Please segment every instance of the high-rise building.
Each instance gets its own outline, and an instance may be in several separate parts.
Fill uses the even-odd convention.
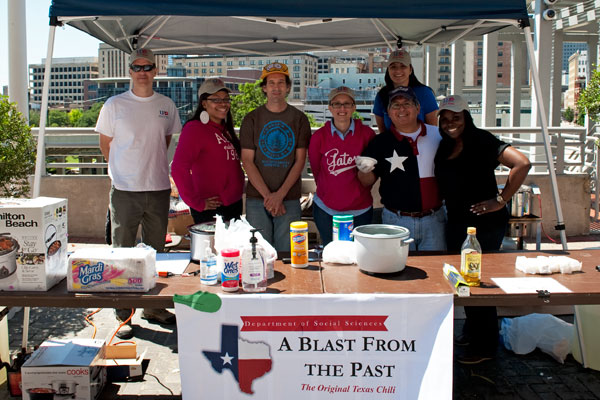
[[[465,69],[466,74],[465,79],[465,86],[482,86],[483,72],[483,41],[467,42],[465,57],[465,62],[472,64]],[[500,87],[510,87],[511,75],[511,42],[507,42],[499,41],[497,47],[497,85]]]
[[[98,51],[99,78],[120,77],[129,77],[129,54],[128,54],[121,50],[104,43],[100,43]],[[167,74],[167,68],[169,61],[169,56],[165,55],[156,55],[157,75],[163,76]]]
[[[85,96],[84,89],[85,85],[83,81],[98,78],[98,59],[95,57],[74,57],[72,58],[54,58],[52,61],[48,99],[50,107],[63,107],[67,108],[74,106],[78,108],[90,106],[84,102],[89,99]],[[29,64],[30,100],[30,104],[34,107],[40,107],[42,100],[42,93],[45,68],[45,59],[42,59],[42,64]]]
[[[252,55],[244,56],[182,56],[172,57],[173,66],[180,66],[186,68],[186,73],[188,77],[226,76],[226,70],[247,68],[260,70],[265,66],[273,62],[279,62],[287,64],[292,82],[292,90],[290,94],[290,99],[299,100],[304,99],[306,95],[306,88],[317,85],[317,75],[318,57],[307,54],[294,54],[283,56],[271,56],[273,57]]]
[[[576,109],[576,105],[581,91],[585,88],[587,69],[587,50],[578,50],[569,57],[568,88],[564,95],[564,108],[570,108],[574,110]]]
[[[569,60],[571,56],[575,53],[579,51],[581,52],[584,51],[587,53],[588,46],[587,43],[568,42],[564,42],[563,45],[562,68],[563,71],[569,71]]]

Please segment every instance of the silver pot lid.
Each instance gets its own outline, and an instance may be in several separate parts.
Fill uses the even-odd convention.
[[[214,235],[216,227],[217,226],[213,223],[202,223],[191,226],[189,229],[190,232],[193,233],[208,235]]]
[[[409,238],[410,232],[407,228],[400,226],[384,224],[371,224],[367,225],[364,225],[357,227],[352,231],[354,236],[369,238],[394,239],[404,239]]]

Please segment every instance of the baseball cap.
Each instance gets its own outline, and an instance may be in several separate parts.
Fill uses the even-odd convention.
[[[285,75],[289,77],[289,74],[287,65],[283,63],[270,63],[263,68],[262,73],[260,78],[261,80],[265,79],[268,75],[275,73],[280,73]]]
[[[337,95],[344,94],[348,96],[354,101],[355,101],[355,94],[353,90],[345,86],[340,86],[340,87],[332,89],[329,94],[328,97],[330,103]]]
[[[469,107],[467,101],[459,95],[450,95],[441,101],[439,109],[440,112],[444,110],[449,110],[455,112],[460,112],[464,110],[469,111]]]
[[[142,49],[137,49],[133,51],[130,55],[130,64],[133,64],[136,60],[140,59],[144,59],[152,63],[153,64],[155,64],[155,58],[153,53],[151,50],[144,48],[140,48]]]
[[[200,87],[198,91],[198,96],[201,96],[206,93],[213,94],[221,90],[226,90],[229,94],[230,89],[226,87],[224,81],[218,78],[209,78],[204,81]]]
[[[398,97],[402,97],[407,99],[413,102],[418,105],[419,103],[416,95],[412,88],[403,86],[400,86],[389,92],[389,104],[391,105],[392,101],[396,98]]]
[[[388,60],[386,67],[389,67],[391,64],[396,62],[401,63],[407,66],[412,64],[411,63],[411,57],[408,51],[401,49],[392,52],[389,57]]]

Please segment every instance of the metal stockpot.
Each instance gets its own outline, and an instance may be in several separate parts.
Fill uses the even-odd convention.
[[[516,193],[512,197],[510,201],[510,210],[511,216],[516,217],[521,217],[530,214],[531,201],[532,195],[532,188],[526,185],[522,185]]]

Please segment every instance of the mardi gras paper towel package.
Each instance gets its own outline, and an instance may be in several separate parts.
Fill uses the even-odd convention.
[[[67,281],[68,291],[75,292],[145,292],[153,288],[156,282],[156,252],[153,248],[145,246],[133,248],[84,248],[75,250],[69,258],[69,269],[67,273]]]

